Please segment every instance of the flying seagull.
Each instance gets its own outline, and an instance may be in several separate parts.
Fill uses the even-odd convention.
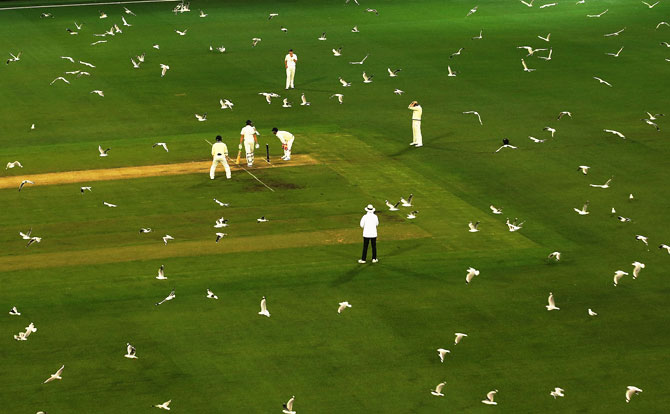
[[[564,389],[557,387],[555,387],[553,391],[550,392],[550,396],[554,397],[555,400],[558,397],[564,397]]]
[[[20,316],[21,314],[15,306],[9,311],[9,315],[16,316]]]
[[[262,39],[260,38],[255,38],[257,37],[253,38],[252,39],[252,47],[258,46],[256,45],[261,42]]]
[[[526,72],[531,72],[536,70],[537,69],[529,68],[528,67],[523,58],[522,57],[521,62],[523,67],[523,71]]]
[[[626,394],[625,392],[626,403],[629,403],[633,395],[636,395],[642,392],[643,392],[643,390],[637,387],[633,386],[628,386],[627,389]]]
[[[480,271],[472,267],[470,267],[467,269],[466,280],[465,278],[466,284],[469,284],[474,277],[479,275],[480,273]]]
[[[312,103],[307,101],[304,93],[302,93],[301,96],[301,106],[307,106],[312,105],[310,104]]]
[[[267,309],[267,305],[265,296],[263,296],[261,301],[260,304],[261,311],[257,314],[262,315],[268,317],[270,317],[270,314],[268,310]]]
[[[170,410],[169,404],[171,403],[171,400],[169,400],[161,404],[155,405],[154,406],[154,407],[166,410]]]
[[[199,122],[203,122],[207,120],[207,114],[206,111],[203,115],[197,114],[196,112],[195,117],[198,121]]]
[[[334,94],[330,96],[330,98],[337,97],[339,104],[342,104],[343,102],[343,95],[341,94]]]
[[[560,310],[560,308],[556,307],[554,298],[552,292],[550,292],[548,298],[548,305],[544,306],[546,307],[548,311],[556,310]]]
[[[609,179],[602,185],[592,184],[589,185],[592,187],[598,188],[602,188],[604,189],[609,188],[609,185],[613,178],[613,177]]]
[[[217,297],[209,288],[205,289],[207,290],[206,297],[209,298],[214,299],[218,299],[218,295]]]
[[[461,48],[457,49],[459,50],[455,52],[450,55],[450,59],[454,57],[454,56],[458,56],[461,55],[461,54],[464,49],[462,46]]]
[[[268,20],[272,20],[271,19],[278,16],[280,14],[276,13],[270,13],[268,19]]]
[[[167,72],[170,68],[169,65],[164,64],[160,64],[161,72],[161,77],[164,77]]]
[[[450,66],[448,64],[448,76],[451,77],[455,77],[457,76],[457,72],[453,71],[452,70]]]
[[[158,268],[158,273],[156,277],[156,279],[161,280],[165,280],[168,278],[165,276],[164,269],[164,265],[161,265],[159,269]]]
[[[365,61],[368,58],[369,54],[365,54],[367,55],[360,61],[356,62],[349,62],[349,64],[362,65]]]
[[[591,316],[597,316],[598,314],[596,312],[589,308],[587,311],[588,315]]]
[[[326,35],[326,34],[324,31],[322,34],[317,40],[323,41],[327,40]]]
[[[224,203],[215,198],[214,197],[214,202],[223,207],[228,207],[229,205],[229,203]]]
[[[476,11],[477,13],[478,7],[479,6],[476,6],[470,10],[467,14],[466,17],[468,17],[475,13]]]
[[[645,268],[645,264],[637,261],[636,261],[632,263],[632,266],[634,266],[633,273],[633,279],[636,279],[639,275],[640,271]]]
[[[215,232],[216,237],[215,242],[218,243],[221,239],[227,235],[226,233],[217,232],[216,234]]]
[[[533,7],[533,4],[534,0],[532,0],[529,2],[523,1],[525,0],[520,0],[522,4],[526,5],[528,7]]]
[[[61,76],[62,77],[58,77],[53,80],[50,84],[51,85],[53,85],[56,81],[61,80],[66,83],[69,84],[71,83],[68,80]]]
[[[439,396],[441,397],[445,395],[442,392],[442,390],[446,384],[446,382],[441,382],[436,386],[434,390],[431,391],[431,394],[435,396]]]
[[[400,69],[392,70],[389,68],[387,68],[387,70],[389,74],[390,77],[397,77],[399,72],[402,70]]]
[[[626,28],[626,26],[618,31],[611,33],[605,34],[604,37],[608,37],[617,36],[623,32]]]
[[[641,2],[644,3],[647,7],[651,9],[652,8],[658,4],[659,4],[659,1],[654,2],[656,3],[650,4],[644,1]]]
[[[558,116],[557,119],[559,120],[565,116],[567,115],[568,117],[572,118],[572,116],[571,112],[567,111],[561,111]]]
[[[466,111],[462,113],[465,114],[472,114],[476,115],[479,121],[480,125],[483,125],[480,114],[476,111]]]
[[[606,132],[611,133],[617,136],[618,136],[623,139],[626,139],[626,137],[621,133],[617,131],[609,129],[605,129],[602,131]]]
[[[167,245],[169,240],[174,240],[174,239],[171,235],[167,235],[167,234],[162,238],[163,240],[165,245]]]
[[[152,146],[152,148],[154,148],[158,146],[162,147],[166,152],[169,152],[168,148],[166,143],[162,142],[157,142],[159,143],[154,143]]]
[[[339,314],[347,308],[351,308],[353,306],[347,301],[343,301],[345,302],[340,302],[338,307],[337,312]]]
[[[555,251],[551,253],[548,256],[549,259],[553,259],[558,262],[559,260],[560,262],[561,254],[559,251]]]
[[[497,405],[497,402],[494,401],[495,395],[498,391],[499,390],[492,390],[486,394],[486,399],[481,401],[483,402],[482,403],[489,405]]]
[[[607,9],[602,12],[598,14],[592,15],[587,15],[587,17],[592,18],[598,18],[602,16],[603,15],[608,12],[608,9]]]
[[[498,215],[502,214],[502,209],[496,208],[495,206],[491,205],[489,207],[491,210],[493,214],[497,214]]]
[[[443,363],[444,361],[445,356],[450,352],[449,350],[441,348],[438,348],[437,350],[438,354],[438,358],[439,357],[441,362]]]
[[[257,223],[259,223],[268,222],[269,220],[264,217],[266,216],[263,216],[257,219]]]
[[[479,35],[471,38],[473,40],[481,40],[483,37],[483,30],[484,29],[480,30]]]
[[[468,335],[464,333],[455,333],[455,336],[454,345],[457,345],[461,341],[463,337],[467,337]]]
[[[619,55],[624,48],[624,46],[620,46],[622,47],[615,53],[604,53],[607,55],[615,57],[619,57]]]
[[[529,139],[535,143],[543,143],[547,140],[545,139],[538,139],[532,136],[528,136]]]
[[[62,380],[61,374],[62,375],[64,369],[64,365],[62,365],[58,370],[57,372],[53,374],[47,379],[42,383],[45,384],[54,380]]]
[[[175,294],[175,290],[173,289],[167,297],[159,302],[158,301],[155,305],[157,306],[162,304],[166,302],[167,301],[173,300],[176,296]]]
[[[587,200],[585,204],[583,205],[582,209],[573,208],[573,210],[579,214],[580,215],[588,215],[589,213],[587,210],[589,205],[589,201]]]
[[[543,37],[538,35],[537,37],[542,40],[546,42],[550,42],[550,37],[551,33],[548,33],[546,37]]]
[[[478,221],[474,223],[473,222],[469,222],[468,226],[469,228],[469,232],[473,232],[471,233],[477,232],[479,231],[478,226],[480,222]]]
[[[548,4],[544,4],[539,7],[540,9],[550,7],[556,6],[559,3],[546,3]]]
[[[131,359],[137,359],[136,353],[136,349],[129,343],[127,343],[127,351],[124,357]]]
[[[28,184],[34,184],[34,182],[30,180],[22,180],[22,182],[20,184],[18,191],[20,192],[25,185]]]
[[[296,411],[293,410],[293,406],[295,398],[295,396],[293,396],[286,402],[288,403],[283,404],[283,413],[286,414],[296,414]]]
[[[18,161],[13,161],[15,162],[8,162],[6,166],[6,170],[7,169],[15,168],[17,166],[21,168],[23,168],[22,164]]]
[[[189,29],[185,29],[182,31],[174,29],[177,34],[181,36],[185,36],[188,30]]]
[[[262,95],[265,97],[265,98],[268,104],[271,104],[271,98],[277,98],[281,96],[279,94],[273,93],[262,92],[257,94]]]
[[[612,87],[612,85],[608,82],[599,77],[593,76],[593,80],[594,79],[599,81],[599,83],[604,84],[607,86]]]
[[[341,56],[342,47],[341,47],[337,49],[332,49],[332,52],[335,57],[337,57]]]

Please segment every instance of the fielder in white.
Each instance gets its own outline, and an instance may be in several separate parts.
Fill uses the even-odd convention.
[[[413,101],[408,107],[412,112],[412,121],[413,141],[409,144],[416,147],[423,147],[422,141],[421,128],[422,108],[417,101]]]
[[[257,132],[255,128],[252,124],[252,120],[247,120],[246,125],[241,131],[240,143],[238,147],[241,151],[243,143],[244,145],[247,162],[247,166],[253,166],[254,158],[254,148],[260,148],[257,139]]]
[[[289,88],[294,89],[294,79],[296,67],[296,63],[298,59],[296,54],[294,54],[292,49],[289,49],[289,51],[285,58],[286,78],[286,89],[288,90]]]
[[[213,161],[210,170],[210,179],[215,180],[215,172],[217,165],[221,164],[224,168],[226,173],[226,178],[229,179],[231,178],[231,171],[227,161],[228,154],[228,150],[226,144],[222,142],[222,138],[220,135],[216,137],[216,142],[212,146],[212,151]]]
[[[294,139],[294,135],[289,132],[285,131],[281,131],[277,128],[273,128],[272,131],[282,143],[282,147],[284,151],[284,156],[280,159],[287,161],[291,159],[291,150]]]

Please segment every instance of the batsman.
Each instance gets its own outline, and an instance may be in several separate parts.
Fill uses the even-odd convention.
[[[249,167],[253,166],[254,158],[254,148],[259,148],[257,137],[257,131],[253,125],[251,120],[247,120],[245,127],[242,128],[241,132],[240,143],[238,147],[240,151],[243,144],[245,150],[247,162],[247,166]]]

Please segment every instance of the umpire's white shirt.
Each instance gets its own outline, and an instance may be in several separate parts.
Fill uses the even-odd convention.
[[[367,212],[362,218],[360,222],[360,227],[363,228],[363,238],[377,238],[377,227],[379,223],[378,217],[372,212]]]

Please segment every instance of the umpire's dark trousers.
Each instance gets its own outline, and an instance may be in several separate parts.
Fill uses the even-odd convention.
[[[377,259],[376,241],[376,237],[374,238],[368,238],[364,237],[363,240],[362,260],[365,261],[367,256],[368,246],[368,244],[371,244],[372,248],[372,260]]]

